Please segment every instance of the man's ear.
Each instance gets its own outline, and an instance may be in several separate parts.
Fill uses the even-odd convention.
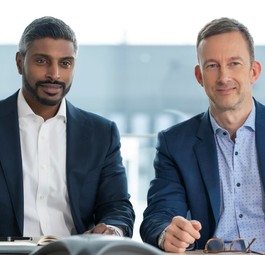
[[[200,67],[199,65],[196,65],[194,69],[194,73],[197,80],[199,84],[203,87],[203,83],[202,76],[201,72]]]
[[[22,57],[19,51],[18,53],[17,51],[16,56],[16,63],[19,74],[23,74],[22,73],[23,66],[22,63],[23,59],[22,61]]]
[[[260,76],[262,68],[261,63],[257,61],[254,61],[252,65],[252,72],[251,83],[253,84],[257,81]]]

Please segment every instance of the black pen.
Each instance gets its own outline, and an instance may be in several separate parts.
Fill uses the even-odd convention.
[[[18,241],[29,240],[33,240],[33,238],[31,237],[16,237],[8,236],[6,237],[0,237],[0,241],[4,241],[9,242]]]

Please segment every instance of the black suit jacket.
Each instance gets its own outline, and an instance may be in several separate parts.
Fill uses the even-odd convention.
[[[67,130],[66,175],[71,211],[75,227],[78,233],[82,233],[98,223],[103,222],[107,224],[120,226],[126,229],[128,237],[132,235],[134,220],[134,213],[127,190],[127,181],[125,171],[120,153],[120,138],[116,125],[112,122],[95,114],[86,112],[75,107],[67,101]],[[17,97],[18,93],[15,94],[4,100],[0,101],[0,236],[21,236],[23,233],[23,221],[24,216],[23,209],[23,179],[19,127],[17,105]]]
[[[158,237],[165,227],[169,225],[173,217],[178,215],[186,217],[188,212],[192,219],[200,220],[202,225],[201,236],[197,243],[197,248],[203,249],[207,240],[213,236],[219,218],[220,206],[220,186],[216,144],[215,143],[214,135],[210,121],[208,112],[198,115],[186,121],[159,133],[156,157],[154,163],[156,173],[156,177],[152,182],[148,194],[148,206],[144,213],[144,218],[140,228],[141,235],[143,240],[153,245],[157,246]],[[255,131],[258,161],[261,179],[265,188],[265,106],[255,101],[256,111]]]

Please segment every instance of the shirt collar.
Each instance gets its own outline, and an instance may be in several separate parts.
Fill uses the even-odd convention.
[[[242,127],[246,127],[254,131],[255,131],[255,119],[256,113],[254,100],[252,104],[252,109],[248,117],[245,122],[242,126]],[[213,117],[210,112],[209,112],[211,124],[215,134],[216,134],[217,130],[224,130],[224,129],[220,127]]]
[[[24,97],[21,89],[20,88],[18,95],[17,103],[18,107],[18,114],[19,118],[20,118],[32,115],[37,116],[32,110],[26,101]],[[63,98],[60,105],[59,109],[55,117],[62,117],[66,123],[66,105],[65,98]]]

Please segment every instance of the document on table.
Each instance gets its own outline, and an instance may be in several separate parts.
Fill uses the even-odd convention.
[[[0,255],[3,254],[29,254],[29,253],[38,249],[47,244],[55,241],[60,240],[60,238],[56,236],[48,235],[50,236],[32,237],[0,237]]]
[[[0,246],[43,246],[47,244],[61,239],[62,238],[52,235],[46,235],[48,236],[32,237],[0,237]]]

